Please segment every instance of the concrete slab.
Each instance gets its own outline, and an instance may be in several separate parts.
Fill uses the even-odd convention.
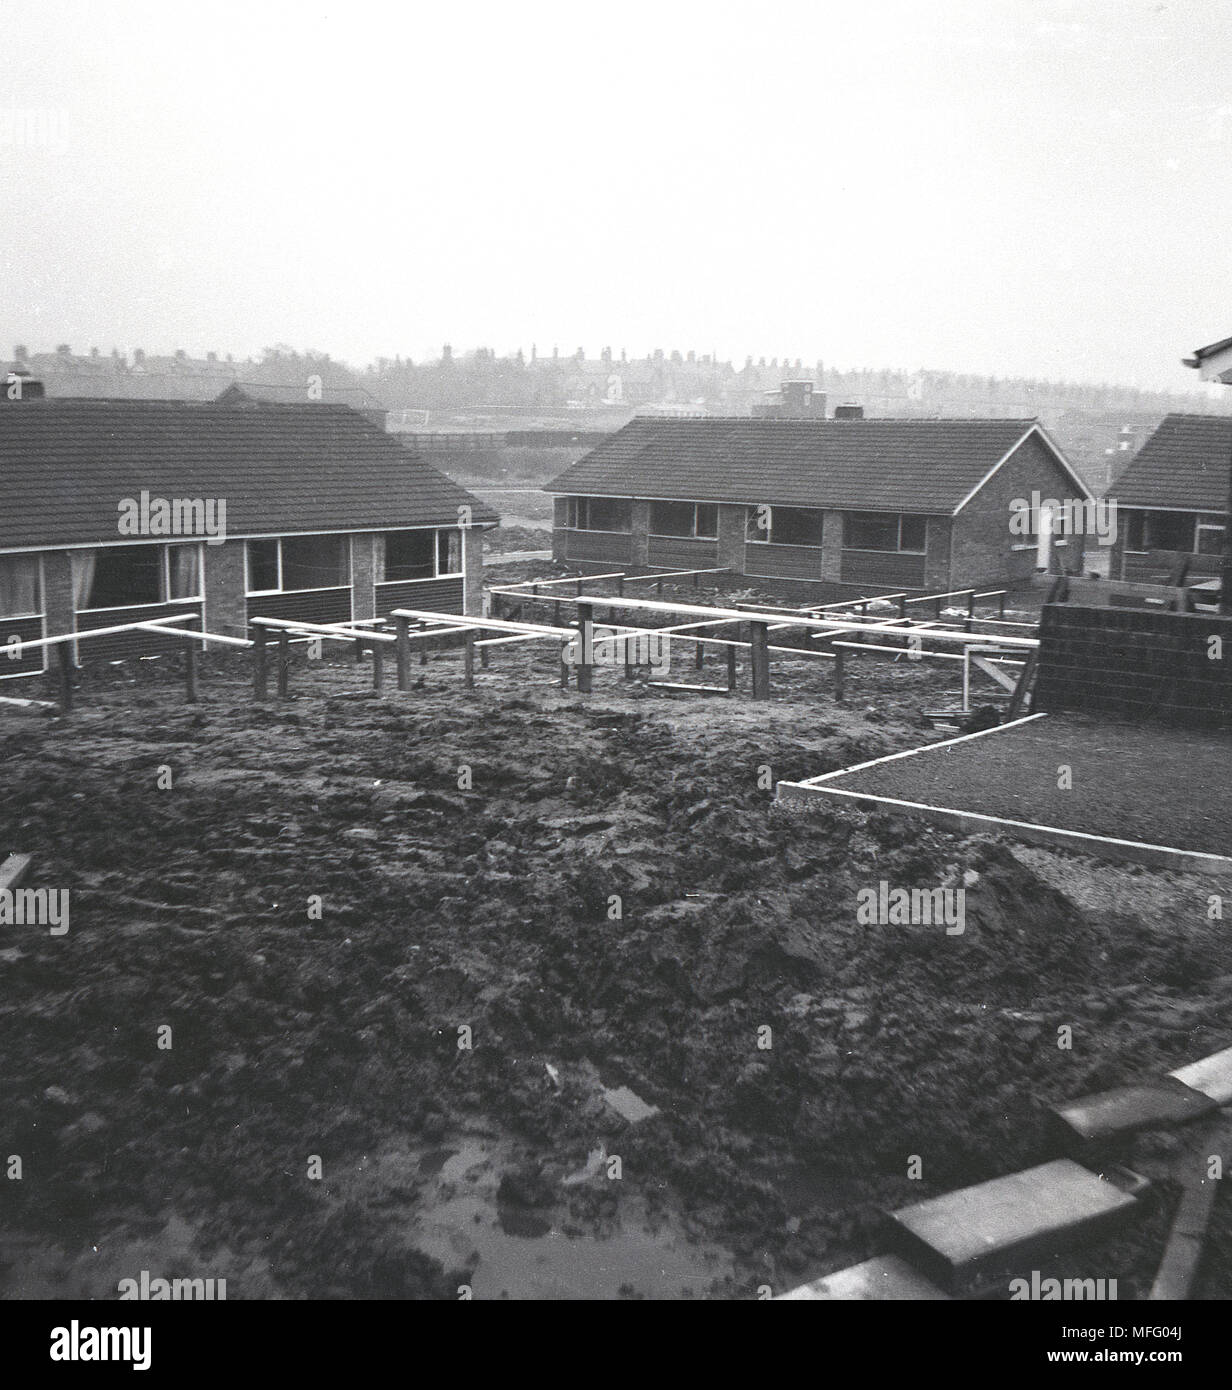
[[[1137,1200],[1070,1159],[1062,1159],[904,1208],[890,1215],[891,1230],[904,1252],[945,1289],[956,1293],[984,1279],[1007,1273],[1024,1254],[1046,1252],[1115,1223],[1135,1209]]]
[[[901,1258],[892,1255],[876,1258],[831,1274],[779,1296],[775,1301],[842,1300],[849,1301],[925,1301],[950,1300],[949,1295]]]
[[[1220,1107],[1232,1103],[1232,1046],[1172,1072],[1168,1075],[1185,1085],[1209,1097]]]
[[[1115,1088],[1081,1097],[1051,1108],[1067,1135],[1084,1144],[1094,1144],[1112,1140],[1138,1130],[1176,1126],[1206,1115],[1216,1108],[1215,1101],[1171,1075],[1142,1084]]]

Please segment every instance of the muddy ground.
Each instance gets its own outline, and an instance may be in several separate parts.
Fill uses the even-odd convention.
[[[252,704],[245,656],[204,660],[202,704],[190,707],[165,663],[86,678],[73,717],[0,712],[0,848],[34,855],[28,886],[71,890],[71,928],[0,927],[0,1158],[21,1155],[22,1179],[3,1183],[2,1296],[114,1296],[121,1277],[226,1277],[228,1297],[452,1297],[466,1284],[479,1296],[753,1297],[766,1285],[776,1292],[885,1249],[880,1212],[1056,1156],[1045,1105],[1191,1061],[1232,1042],[1232,946],[1223,923],[1206,919],[1210,882],[1029,850],[832,807],[797,816],[772,809],[772,780],[803,778],[935,738],[916,713],[943,701],[954,678],[905,663],[852,663],[847,707],[834,705],[826,665],[776,658],[771,702],[661,695],[600,671],[591,697],[557,687],[555,653],[504,647],[468,693],[457,653],[435,654],[410,693],[375,695],[351,658],[300,663],[288,703]],[[1120,1298],[1141,1296],[1154,1274],[1194,1133],[1143,1137],[1116,1155],[1156,1180],[1139,1222],[1100,1246],[1058,1258],[1063,1273],[1120,1278]],[[967,885],[966,931],[857,924],[856,891],[883,879],[904,886]],[[1201,1289],[1210,1297],[1232,1292],[1232,1233],[1224,1202]],[[1059,1026],[1073,1026],[1073,1050],[1057,1048]]]

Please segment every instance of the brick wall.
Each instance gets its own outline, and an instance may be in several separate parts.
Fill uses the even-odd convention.
[[[645,568],[650,563],[649,556],[650,501],[634,499],[631,503],[631,543],[629,555],[630,564],[637,569]]]
[[[363,619],[375,616],[374,597],[374,586],[376,579],[376,549],[378,538],[375,533],[364,533],[351,536],[350,540],[351,554],[351,578],[353,593],[353,618]]]
[[[483,605],[483,533],[480,529],[473,527],[463,531],[463,544],[465,576],[462,612],[472,616],[481,616]]]
[[[1048,711],[1078,710],[1131,719],[1163,719],[1174,724],[1232,729],[1232,618],[1203,614],[1190,614],[1048,603],[1042,612],[1035,708]]]
[[[1080,496],[1074,483],[1060,467],[1051,453],[1037,437],[1028,438],[953,520],[950,581],[946,588],[975,587],[981,589],[1028,586],[1035,571],[1037,556],[1035,547],[1017,550],[1012,547],[1025,544],[1028,538],[1010,532],[1010,503],[1017,499],[1029,500],[1036,489],[1043,499],[1054,498],[1059,501]],[[1070,571],[1082,566],[1083,537],[1077,535],[1056,552]]]
[[[246,637],[247,613],[244,554],[246,541],[234,539],[219,546],[203,546],[203,573],[206,627],[208,631],[235,637]]]
[[[718,544],[716,565],[724,567],[736,574],[744,574],[746,543],[746,508],[740,505],[720,504],[718,511]]]

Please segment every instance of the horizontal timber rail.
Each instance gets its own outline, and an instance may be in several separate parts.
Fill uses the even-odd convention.
[[[592,606],[634,612],[662,613],[669,615],[690,616],[748,622],[756,620],[756,615],[746,610],[631,598],[620,596],[588,596],[582,601]],[[801,614],[785,625],[819,631],[836,633],[868,631],[869,624],[849,617],[841,620],[827,617],[814,618]],[[910,629],[913,636],[927,637],[938,642],[965,645],[989,641],[988,634],[975,634],[927,624]],[[1007,636],[997,639],[998,645],[1020,648],[1025,651],[1038,649],[1038,640],[1034,638]],[[503,586],[492,589],[492,593],[510,593],[509,589]],[[515,590],[515,597],[525,600],[530,596]],[[574,598],[566,597],[562,602],[578,602]]]

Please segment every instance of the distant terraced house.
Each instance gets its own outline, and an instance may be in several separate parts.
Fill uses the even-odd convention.
[[[1188,576],[1218,576],[1226,522],[1232,454],[1232,415],[1169,414],[1109,490],[1108,499],[1116,503],[1119,536],[1113,550],[1112,576],[1139,582],[1165,582],[1177,576],[1183,564]]]
[[[1057,534],[1059,512],[1034,516],[1029,527],[1011,525],[1014,504],[1033,498],[1095,504],[1089,489],[1036,419],[717,419],[677,421],[637,418],[545,486],[555,497],[553,557],[589,572],[627,567],[677,569],[720,567],[750,578],[823,582],[882,592],[1009,588],[1027,585],[1036,571],[1060,560],[1071,573],[1081,569],[1085,536]]]
[[[210,632],[241,637],[254,615],[326,623],[383,616],[399,606],[451,613],[481,611],[482,531],[499,520],[491,509],[346,406],[40,398],[30,391],[17,401],[0,392],[0,678],[45,670],[45,649],[20,652],[18,642],[189,613]],[[82,660],[116,659],[167,650],[175,640],[131,630],[77,645]]]

